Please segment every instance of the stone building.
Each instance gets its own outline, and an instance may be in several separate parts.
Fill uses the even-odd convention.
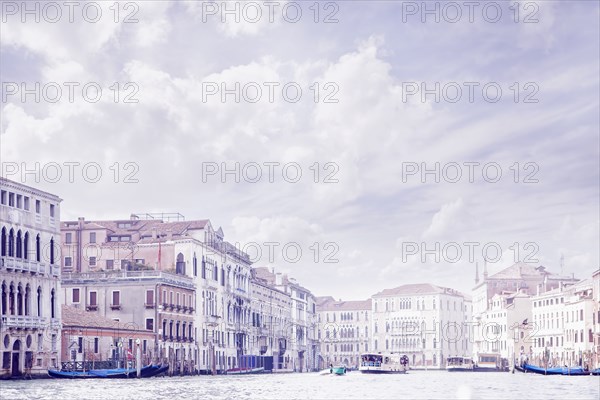
[[[472,308],[470,298],[453,289],[427,284],[410,284],[391,289],[386,289],[372,296],[372,351],[400,353],[407,355],[412,366],[427,368],[444,368],[447,356],[468,356],[472,353],[470,319]]]
[[[318,337],[320,344],[319,368],[322,369],[332,364],[337,365],[341,364],[349,367],[358,368],[360,361],[360,354],[370,351],[369,343],[370,339],[370,315],[372,308],[372,299],[355,301],[335,301],[333,297],[317,297]]]
[[[60,280],[60,249],[61,241],[59,228],[61,199],[55,195],[0,177],[0,221],[1,237],[0,284],[1,288],[0,347],[2,358],[0,377],[47,375],[47,369],[57,366],[60,353],[60,311],[59,302]]]

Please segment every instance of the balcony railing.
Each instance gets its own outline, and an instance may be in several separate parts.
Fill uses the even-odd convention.
[[[35,261],[22,259],[11,257],[2,257],[0,263],[0,268],[12,270],[22,272],[27,272],[39,274],[46,274],[46,265],[43,263]],[[54,265],[50,265],[52,276],[59,276],[60,271],[59,267]]]
[[[120,310],[122,306],[121,304],[111,304],[110,307],[111,309],[116,310]]]
[[[152,309],[150,308],[155,308],[155,304],[153,303],[145,303],[145,308]]]
[[[43,329],[47,327],[47,320],[45,317],[29,316],[2,316],[1,319],[3,327],[21,329]]]
[[[98,310],[98,305],[96,304],[91,304],[86,307],[86,309],[89,311],[93,311]]]
[[[195,289],[193,278],[178,274],[174,274],[167,272],[154,270],[136,271],[117,270],[113,271],[76,273],[64,273],[62,276],[62,281],[70,284],[104,281],[113,282],[119,280],[129,280],[138,281],[153,280],[173,284],[180,287],[191,289]]]

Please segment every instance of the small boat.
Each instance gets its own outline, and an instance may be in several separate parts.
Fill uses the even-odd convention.
[[[264,367],[258,367],[256,368],[236,368],[230,369],[226,371],[226,374],[231,375],[253,374],[255,374],[264,373]]]
[[[597,368],[591,371],[591,375],[598,376],[600,376],[600,368]]]
[[[340,366],[336,367],[333,367],[332,369],[332,373],[339,376],[341,375],[345,375],[347,371],[346,367],[344,366]]]
[[[116,369],[94,369],[87,371],[70,371],[48,370],[49,377],[63,379],[91,379],[95,378],[106,379],[114,379],[137,378],[137,370],[134,368],[124,369],[126,368],[118,368]],[[169,366],[157,366],[149,365],[141,368],[140,373],[140,378],[148,378],[159,374],[167,370]]]
[[[450,372],[465,371],[469,371],[469,372],[473,371],[474,367],[472,358],[467,357],[447,357],[447,363],[446,370]]]
[[[546,368],[529,364],[524,364],[520,366],[515,365],[515,369],[527,373],[533,373],[543,375],[553,375],[576,376],[586,376],[594,373],[589,371],[580,366],[570,367],[556,367]]]
[[[508,371],[507,365],[504,365],[503,360],[499,354],[495,353],[488,353],[486,354],[477,354],[477,363],[474,363],[473,371],[478,372],[504,372]]]
[[[408,369],[408,357],[405,355],[390,353],[383,354],[379,353],[365,353],[361,355],[361,362],[359,368],[360,373],[381,374],[393,374],[406,373]]]

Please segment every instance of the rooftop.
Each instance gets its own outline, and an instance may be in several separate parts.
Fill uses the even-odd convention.
[[[460,292],[454,289],[443,287],[438,286],[427,283],[421,283],[419,284],[409,284],[400,286],[395,288],[385,289],[372,296],[375,297],[396,296],[409,295],[419,295],[442,294],[446,294],[459,296],[466,297]]]
[[[67,305],[62,305],[62,325],[67,328],[72,327],[90,328],[111,329],[122,331],[142,331],[147,332],[146,330],[131,323],[123,323],[103,317],[95,312],[88,312],[83,309]]]

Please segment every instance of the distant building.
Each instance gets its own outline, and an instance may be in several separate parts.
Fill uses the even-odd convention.
[[[594,339],[594,323],[597,312],[597,304],[593,297],[594,283],[592,279],[587,279],[574,284],[557,288],[532,297],[532,303],[533,323],[536,328],[532,336],[533,347],[530,358],[540,365],[564,365],[571,366],[578,365],[592,367],[597,361],[597,354]]]
[[[474,332],[473,352],[476,359],[479,354],[488,352],[492,345],[488,334],[491,327],[485,325],[486,321],[494,304],[493,296],[513,293],[517,293],[532,296],[557,288],[566,283],[573,283],[578,281],[573,277],[560,276],[549,272],[542,266],[534,266],[520,262],[504,269],[488,277],[487,264],[484,262],[483,279],[479,280],[479,272],[477,266],[475,281],[476,285],[472,291]],[[498,328],[503,332],[509,332],[513,327],[503,325]],[[497,355],[500,354],[500,348],[497,352],[493,352]]]
[[[80,369],[107,368],[118,368],[127,365],[133,366],[136,359],[138,345],[140,352],[140,361],[142,365],[148,365],[154,361],[153,352],[156,342],[156,336],[153,332],[129,323],[123,323],[102,316],[98,313],[91,313],[82,308],[72,306],[62,305],[62,348],[61,361],[64,368]]]
[[[372,347],[374,352],[388,352],[407,354],[411,366],[433,368],[444,368],[448,356],[468,356],[472,353],[470,323],[472,308],[470,298],[453,289],[427,284],[409,284],[391,289],[386,289],[372,296]]]
[[[337,301],[332,297],[317,297],[318,331],[318,337],[320,344],[319,368],[323,369],[332,364],[358,368],[361,354],[369,351],[370,329],[370,316],[372,308],[372,303],[371,299],[355,301]]]
[[[107,271],[109,272],[64,273],[62,277],[63,300],[72,312],[86,313],[101,319],[105,318],[123,324],[131,331],[144,331],[153,338],[152,345],[143,344],[143,356],[155,362],[169,363],[172,372],[189,373],[195,371],[197,362],[197,329],[195,324],[196,306],[196,291],[193,279],[184,275],[155,270],[123,271]],[[136,352],[132,340],[127,340],[121,344],[123,351]],[[113,344],[118,350],[119,342],[123,337],[118,337]],[[120,354],[114,353],[115,360],[119,360]]]
[[[250,352],[251,305],[250,298],[250,258],[239,247],[225,241],[221,227],[215,230],[209,220],[185,221],[181,215],[161,214],[132,214],[130,219],[102,221],[86,221],[83,217],[76,221],[67,221],[62,224],[64,243],[64,271],[78,273],[97,271],[103,272],[139,269],[149,267],[153,269],[191,278],[195,285],[196,294],[193,305],[187,305],[195,310],[193,326],[197,330],[195,338],[197,355],[191,354],[200,373],[221,373],[238,365],[239,359]],[[159,312],[174,312],[169,305],[177,303],[176,299],[160,300],[157,306]],[[171,337],[170,318],[165,328],[164,320],[158,321],[158,335]],[[144,302],[143,293],[135,302],[140,304]],[[186,329],[192,326],[186,321]]]
[[[318,368],[317,357],[318,349],[316,307],[315,297],[309,290],[303,287],[294,279],[284,274],[270,272],[266,267],[254,268],[256,276],[262,279],[271,286],[290,296],[291,302],[291,314],[290,325],[286,328],[287,338],[285,348],[280,348],[278,364],[279,369],[301,372],[312,371]]]
[[[60,353],[60,309],[59,305],[60,275],[60,232],[59,227],[61,198],[54,195],[0,177],[0,200],[1,250],[0,273],[1,296],[0,347],[2,354],[2,362],[0,370],[0,378],[15,376],[46,376],[48,368],[57,367]]]
[[[276,288],[268,282],[268,278],[261,278],[266,270],[259,268],[252,269],[251,288],[251,300],[252,322],[251,340],[252,346],[250,354],[260,356],[273,357],[273,363],[272,367],[275,371],[285,367],[284,359],[290,341],[289,337],[292,324],[292,302],[290,294]]]

